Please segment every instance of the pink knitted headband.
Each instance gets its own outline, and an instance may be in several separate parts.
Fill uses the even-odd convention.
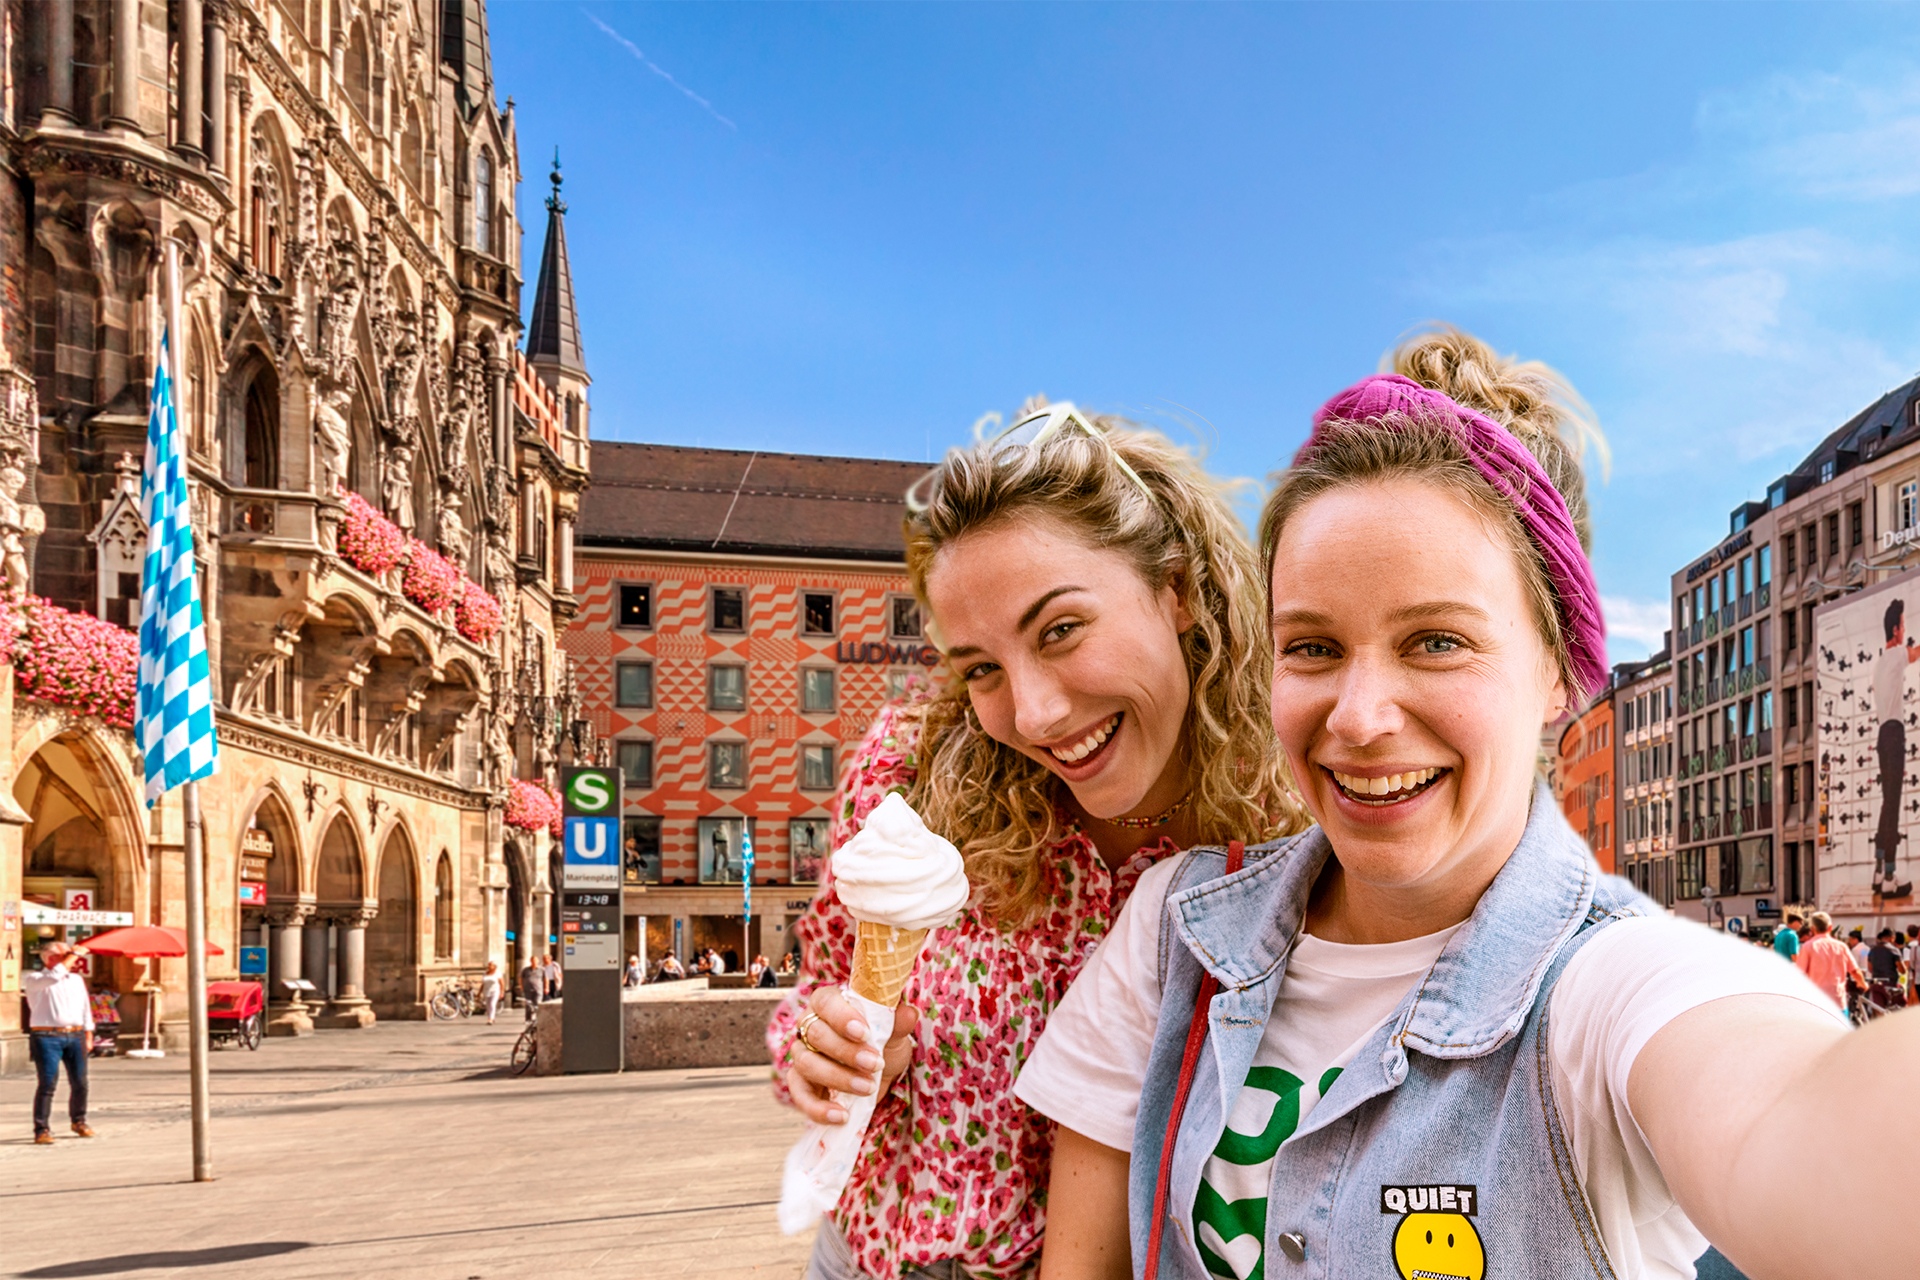
[[[1475,468],[1516,508],[1527,531],[1541,551],[1557,596],[1575,674],[1588,696],[1605,687],[1608,674],[1604,621],[1591,565],[1581,545],[1565,501],[1531,452],[1498,423],[1441,393],[1400,375],[1373,375],[1330,398],[1313,416],[1314,432],[1294,457],[1296,466],[1305,461],[1323,439],[1328,421],[1377,422],[1397,413],[1411,419],[1457,427],[1458,436]]]

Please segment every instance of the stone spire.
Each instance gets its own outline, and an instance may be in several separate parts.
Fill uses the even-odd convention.
[[[586,375],[565,238],[564,217],[567,207],[560,197],[562,178],[557,148],[550,180],[554,191],[545,202],[549,216],[526,344],[527,359],[537,367],[551,367],[582,376]]]

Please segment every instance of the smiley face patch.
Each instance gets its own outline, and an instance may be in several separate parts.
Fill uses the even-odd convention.
[[[1393,1258],[1400,1280],[1486,1280],[1485,1248],[1473,1223],[1478,1207],[1477,1187],[1468,1185],[1381,1186],[1381,1213],[1402,1216],[1392,1240]]]

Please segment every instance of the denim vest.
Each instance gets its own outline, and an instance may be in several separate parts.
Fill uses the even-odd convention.
[[[1570,957],[1606,923],[1659,910],[1622,880],[1604,876],[1541,785],[1520,843],[1465,923],[1379,1031],[1359,1051],[1273,1161],[1265,1242],[1265,1280],[1316,1277],[1615,1278],[1581,1185],[1553,1093],[1547,1055],[1548,996]],[[1331,850],[1318,827],[1295,838],[1248,848],[1245,867],[1228,877],[1220,850],[1193,850],[1170,887],[1158,939],[1163,999],[1135,1132],[1129,1194],[1134,1274],[1144,1273],[1159,1163],[1202,967],[1220,983],[1174,1155],[1159,1275],[1169,1280],[1207,1275],[1194,1243],[1192,1213],[1202,1169],[1221,1137],[1266,1028],[1313,885]]]

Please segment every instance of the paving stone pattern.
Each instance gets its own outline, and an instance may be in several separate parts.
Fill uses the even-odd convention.
[[[507,1077],[503,1068],[521,1023],[391,1023],[213,1052],[213,1183],[191,1183],[186,1061],[98,1060],[91,1065],[93,1140],[76,1139],[65,1131],[65,1084],[55,1104],[56,1146],[31,1145],[31,1074],[0,1079],[0,1275],[45,1280],[61,1277],[274,1277],[362,1277],[479,1280],[588,1274],[633,1277],[797,1278],[811,1246],[810,1236],[783,1238],[774,1222],[781,1159],[802,1128],[796,1115],[772,1102],[764,1067],[651,1071],[612,1076]]]

